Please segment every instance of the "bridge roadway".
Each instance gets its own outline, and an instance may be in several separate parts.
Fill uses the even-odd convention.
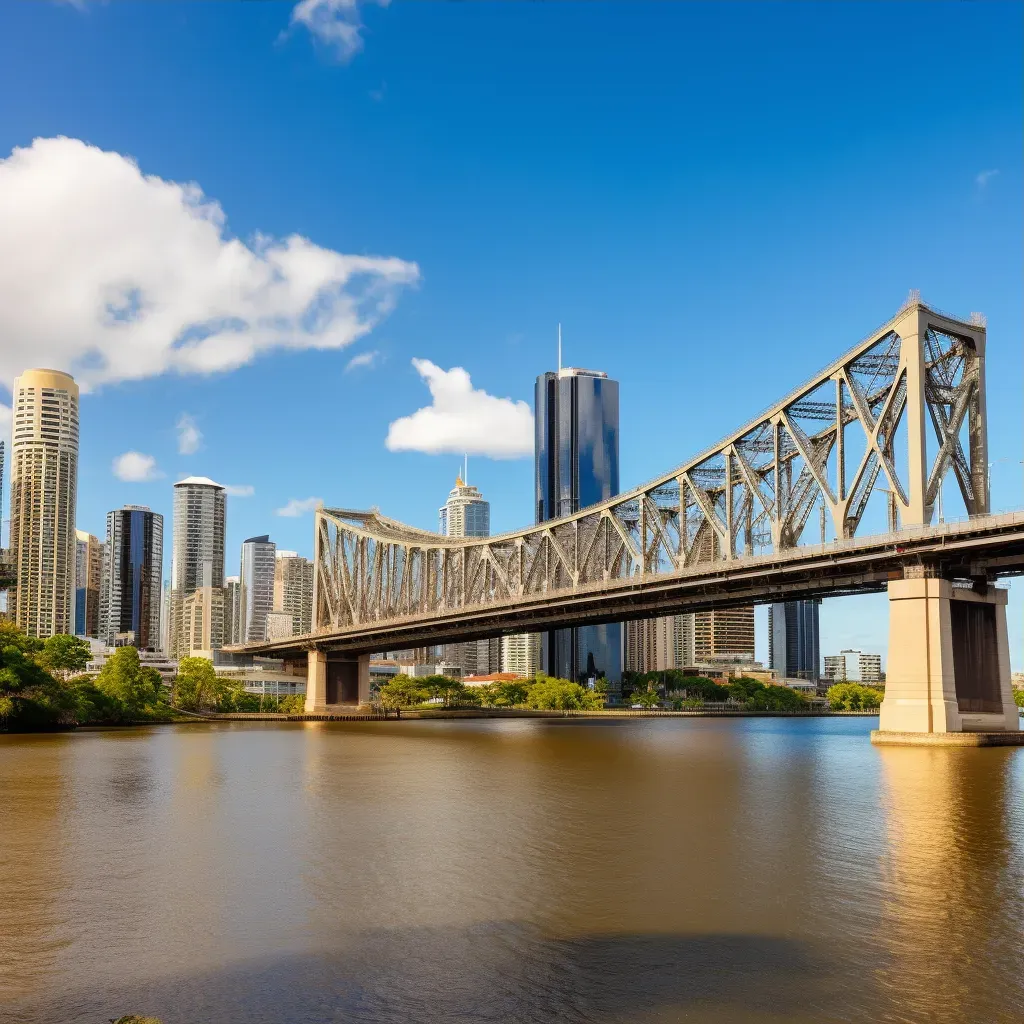
[[[465,641],[570,626],[630,620],[742,605],[880,591],[921,566],[938,578],[984,581],[1024,573],[1024,511],[991,515],[818,545],[805,545],[770,554],[718,560],[663,574],[646,574],[542,594],[530,594],[459,609],[393,617],[276,640],[229,647],[229,651],[301,661],[311,649],[348,656]]]

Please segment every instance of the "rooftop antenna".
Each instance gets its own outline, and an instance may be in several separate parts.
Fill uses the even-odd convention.
[[[558,350],[558,368],[559,374],[562,367],[562,349],[561,326],[559,321],[557,330],[558,338],[557,346]]]

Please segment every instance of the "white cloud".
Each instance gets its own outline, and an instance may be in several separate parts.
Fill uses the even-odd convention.
[[[118,479],[128,482],[147,482],[161,478],[165,475],[156,468],[156,460],[153,456],[133,451],[129,451],[116,457],[112,464],[112,472]]]
[[[225,485],[224,489],[227,495],[232,497],[243,498],[254,496],[255,490],[253,485]]]
[[[203,435],[192,416],[183,412],[175,425],[179,435],[177,441],[179,454],[189,455],[196,453],[199,449]]]
[[[322,499],[318,497],[311,497],[304,499],[290,499],[285,506],[275,510],[275,515],[285,517],[298,517],[316,509],[319,506],[323,504]]]
[[[532,453],[534,444],[533,415],[527,402],[492,396],[481,390],[474,390],[468,373],[459,366],[446,372],[428,360],[412,359],[413,366],[428,385],[432,398],[432,404],[390,424],[385,446],[392,451],[408,450],[434,454],[445,453],[486,455],[495,458],[518,458]]]
[[[980,189],[984,189],[990,180],[999,173],[999,169],[991,169],[987,170],[984,170],[978,173],[975,178],[975,184]]]
[[[376,360],[379,355],[379,351],[370,351],[372,352],[361,353],[351,358],[346,365],[345,370],[347,372],[360,368],[372,368]]]
[[[290,21],[292,26],[302,25],[331,49],[338,60],[348,61],[363,48],[362,30],[363,26],[359,9],[367,3],[374,3],[380,6],[388,6],[390,0],[300,0],[292,10]]]
[[[7,385],[27,366],[54,366],[74,374],[85,391],[106,382],[152,377],[169,371],[203,374],[234,369],[273,349],[339,349],[366,335],[391,310],[401,289],[418,281],[417,265],[394,257],[343,255],[295,234],[281,240],[259,235],[248,244],[227,234],[223,209],[196,186],[143,175],[132,159],[64,137],[37,140],[0,162],[0,384]]]

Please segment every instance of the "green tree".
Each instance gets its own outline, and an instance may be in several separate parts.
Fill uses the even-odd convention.
[[[216,708],[223,688],[218,682],[211,659],[197,657],[186,657],[179,662],[178,671],[173,687],[173,702],[176,707],[188,711],[210,710]]]
[[[300,714],[304,713],[305,707],[305,694],[293,694],[279,699],[277,708],[278,712],[286,714]]]
[[[531,708],[549,710],[590,710],[602,708],[603,704],[601,696],[576,683],[563,679],[542,675],[538,675],[534,682],[529,686],[525,703]]]
[[[0,650],[12,647],[25,654],[37,653],[43,649],[43,641],[25,634],[16,623],[8,619],[0,619]]]
[[[428,692],[420,685],[420,681],[412,678],[405,674],[398,674],[379,687],[377,694],[378,701],[385,710],[395,710],[399,718],[401,709],[422,703],[428,696]]]
[[[76,673],[81,673],[86,667],[92,656],[91,648],[88,642],[78,637],[65,634],[59,634],[47,638],[43,643],[42,649],[38,656],[39,663],[58,678],[65,679]]]
[[[445,706],[449,707],[461,703],[474,703],[475,699],[471,692],[472,688],[467,688],[460,680],[437,674],[424,677],[417,681],[430,698],[440,698]]]
[[[0,624],[0,678],[0,727],[9,731],[25,731],[51,728],[58,725],[74,724],[75,720],[75,697],[32,657],[41,650],[42,644],[34,638],[28,637],[13,623],[3,620]]]
[[[868,710],[876,710],[880,705],[884,694],[880,690],[853,682],[836,683],[826,691],[826,697],[832,710],[845,710],[849,711]]]
[[[660,696],[653,682],[648,682],[645,688],[640,688],[634,689],[629,699],[631,704],[640,706],[649,709],[657,706],[660,701]]]
[[[529,687],[529,683],[525,680],[511,680],[509,681],[499,681],[474,688],[483,705],[489,707],[512,707],[526,703]]]
[[[121,704],[129,715],[136,715],[154,707],[158,703],[161,685],[160,675],[154,669],[142,665],[136,648],[128,646],[116,649],[104,665],[96,679],[96,689]]]
[[[1015,703],[1019,708],[1024,709],[1024,688],[1014,688],[1013,695]]]

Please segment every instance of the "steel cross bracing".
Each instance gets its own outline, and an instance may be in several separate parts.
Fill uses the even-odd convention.
[[[951,470],[970,516],[988,512],[984,374],[985,327],[943,315],[918,302],[910,302],[893,320],[756,420],[659,480],[570,516],[493,538],[450,538],[409,527],[377,513],[324,508],[317,511],[315,543],[315,632],[329,631],[414,615],[447,613],[541,595],[552,597],[596,584],[682,572],[695,565],[784,550],[824,540],[826,517],[836,538],[854,538],[874,492],[886,493],[888,530],[930,523],[943,476]]]

